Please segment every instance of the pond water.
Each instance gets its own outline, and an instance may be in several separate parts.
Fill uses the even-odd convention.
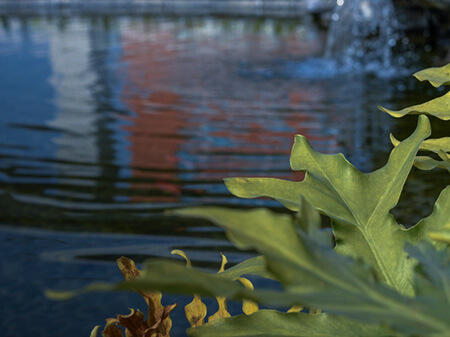
[[[252,255],[234,250],[224,239],[224,234],[207,223],[164,215],[168,208],[196,205],[217,205],[237,207],[265,206],[281,211],[282,207],[270,200],[240,200],[230,195],[222,182],[222,178],[234,176],[267,176],[298,180],[303,176],[289,170],[289,155],[295,133],[305,135],[316,149],[325,153],[343,152],[356,167],[366,172],[382,167],[390,151],[389,132],[405,138],[414,127],[415,119],[394,120],[377,109],[377,104],[397,109],[437,96],[441,92],[411,78],[410,73],[429,65],[413,59],[406,68],[375,69],[380,73],[355,71],[343,74],[332,61],[322,59],[327,34],[309,17],[294,19],[156,16],[84,17],[2,17],[0,24],[0,254],[0,328],[3,336],[87,336],[92,327],[119,313],[127,313],[127,307],[143,307],[137,296],[126,294],[89,294],[68,302],[54,302],[43,297],[44,288],[70,289],[97,280],[120,280],[114,261],[121,254],[140,260],[153,256],[170,257],[170,249],[186,249],[196,266],[216,269],[220,261],[219,252],[225,252],[232,264]],[[440,172],[424,173],[415,171],[407,185],[406,198],[395,213],[402,222],[410,225],[431,211],[433,202],[442,187],[449,183],[447,175]],[[437,134],[444,132],[448,124],[432,120]],[[183,336],[185,322],[176,324],[174,336]],[[182,310],[178,309],[174,319],[181,322]]]

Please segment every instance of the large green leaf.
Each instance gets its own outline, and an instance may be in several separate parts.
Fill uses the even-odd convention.
[[[280,294],[270,290],[257,290],[247,293],[228,292],[227,297],[249,296],[252,300],[269,304],[282,304],[287,305],[298,304],[323,309],[330,314],[344,315],[349,318],[369,323],[386,323],[406,333],[423,333],[428,336],[445,331],[450,327],[447,321],[440,316],[436,319],[428,313],[433,312],[436,301],[440,310],[449,310],[450,306],[444,305],[434,299],[412,304],[412,299],[402,296],[390,288],[383,286],[374,279],[370,270],[363,265],[354,262],[330,249],[326,249],[307,235],[298,234],[292,218],[263,209],[249,211],[235,210],[211,207],[183,209],[179,213],[186,216],[202,216],[225,228],[230,239],[240,247],[254,249],[266,257],[267,269],[284,285],[284,291]]]
[[[297,135],[291,156],[291,167],[295,170],[306,171],[305,179],[300,183],[268,178],[230,178],[225,181],[227,186],[232,193],[240,197],[249,198],[265,196],[274,198],[292,210],[298,210],[301,196],[314,207],[334,219],[333,226],[336,237],[338,251],[364,260],[375,268],[379,277],[401,293],[412,294],[411,273],[413,262],[407,259],[403,249],[406,237],[389,212],[397,203],[403,186],[413,163],[419,146],[424,139],[430,135],[430,126],[427,117],[420,115],[417,129],[411,136],[394,148],[386,165],[382,168],[369,174],[361,173],[340,154],[334,155],[321,154],[313,150],[306,138]]]
[[[436,117],[443,120],[450,120],[450,91],[442,96],[427,102],[409,107],[403,109],[398,111],[390,110],[380,106],[379,109],[387,113],[388,113],[394,117],[399,118],[409,114],[424,114]]]
[[[219,337],[259,337],[263,336],[270,337],[296,336],[297,337],[317,337],[344,336],[348,337],[365,336],[392,336],[395,334],[386,327],[363,324],[340,317],[332,316],[325,314],[314,315],[302,313],[291,313],[287,314],[272,310],[261,310],[249,316],[241,315],[234,317],[221,320],[213,324],[209,324],[193,329],[188,330],[189,336],[194,337],[214,336]]]
[[[450,85],[450,63],[442,67],[435,67],[426,69],[415,73],[414,75],[418,80],[423,81],[428,80],[434,87],[438,87],[442,85]]]

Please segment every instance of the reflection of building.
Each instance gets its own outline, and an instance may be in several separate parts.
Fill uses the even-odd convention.
[[[9,159],[11,167],[22,166],[24,161],[31,166],[39,169],[35,172],[29,168],[29,173],[43,195],[95,199],[110,201],[116,198],[116,186],[120,165],[126,166],[128,159],[119,125],[124,122],[115,118],[113,109],[120,109],[120,103],[112,106],[114,91],[118,85],[114,67],[115,55],[119,49],[112,46],[119,30],[110,30],[106,22],[85,19],[60,17],[56,19],[41,19],[36,21],[11,19],[8,23],[6,32],[0,29],[0,68],[2,75],[1,83],[7,86],[1,90],[1,109],[11,109],[0,113],[0,145],[11,143],[8,147],[13,154],[22,159]],[[34,179],[33,174],[44,177]],[[2,148],[0,155],[5,153]],[[2,48],[3,44],[9,48]]]
[[[95,100],[93,88],[98,79],[98,73],[92,70],[91,55],[93,47],[90,38],[90,27],[77,20],[71,20],[63,30],[50,29],[50,56],[53,72],[50,81],[55,91],[55,104],[58,108],[58,114],[47,124],[61,132],[52,140],[58,147],[56,158],[62,161],[76,162],[94,164],[99,162],[99,151],[97,143],[97,125],[100,117],[96,110]],[[84,167],[85,173],[92,178],[100,175],[100,167],[96,166]],[[77,167],[67,166],[61,166],[61,170],[68,169],[73,171],[63,173],[75,175]]]
[[[116,192],[117,181],[121,173],[119,167],[128,161],[124,143],[113,111],[121,106],[108,106],[115,100],[114,96],[120,83],[115,72],[115,59],[120,40],[117,40],[119,31],[111,29],[111,22],[107,20],[94,20],[87,22],[83,19],[66,20],[60,17],[57,28],[52,26],[50,38],[50,54],[53,70],[50,80],[55,90],[55,104],[59,111],[47,125],[61,132],[52,139],[58,148],[55,156],[59,163],[57,167],[61,176],[60,183],[64,184],[67,180],[70,184],[95,187],[84,195],[60,189],[58,193],[64,195],[92,198],[104,201],[113,201],[117,199]]]
[[[328,153],[338,148],[335,134],[323,135],[325,113],[312,113],[301,107],[323,98],[323,88],[319,85],[305,86],[292,89],[286,88],[288,98],[276,96],[263,84],[252,82],[246,83],[236,75],[232,66],[224,67],[230,54],[233,63],[239,63],[239,57],[254,57],[253,53],[264,50],[265,57],[274,57],[274,48],[284,48],[283,44],[277,44],[275,35],[269,38],[270,43],[256,33],[248,34],[246,28],[242,31],[225,31],[219,22],[205,21],[204,26],[190,27],[187,31],[172,22],[168,22],[150,22],[149,28],[139,24],[127,28],[123,35],[123,60],[127,65],[127,78],[122,97],[127,109],[133,111],[132,126],[126,127],[130,134],[128,138],[130,145],[133,188],[146,190],[145,196],[133,197],[135,201],[151,200],[170,201],[190,200],[184,193],[198,195],[223,191],[221,179],[228,176],[250,176],[257,175],[276,176],[289,179],[299,179],[304,175],[290,172],[288,158],[294,135],[301,132]],[[293,45],[304,46],[316,54],[319,42],[312,41],[309,35]],[[279,88],[274,88],[276,93],[284,92]]]
[[[132,184],[132,188],[146,190],[145,196],[134,196],[131,200],[138,201],[176,201],[181,193],[181,184],[177,182],[178,168],[178,161],[177,154],[180,150],[180,145],[185,141],[179,136],[185,124],[183,112],[176,107],[181,101],[180,96],[170,91],[158,88],[165,82],[173,79],[173,70],[170,65],[175,52],[170,49],[173,44],[173,38],[170,34],[163,31],[158,34],[151,34],[149,39],[145,39],[146,34],[136,34],[132,31],[127,31],[123,37],[124,51],[123,60],[127,65],[127,82],[123,91],[123,100],[129,110],[133,111],[132,125],[125,128],[129,133],[128,140],[130,144],[132,176],[138,183]],[[157,197],[150,197],[155,193]]]

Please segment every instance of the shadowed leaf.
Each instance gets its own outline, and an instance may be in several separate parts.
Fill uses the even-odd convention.
[[[285,336],[308,337],[317,337],[344,336],[348,337],[365,336],[392,336],[392,331],[386,328],[373,326],[362,324],[340,317],[329,316],[325,314],[316,315],[312,315],[300,313],[293,313],[285,314],[277,311],[269,310],[261,310],[249,316],[241,315],[219,321],[212,325],[208,324],[199,328],[187,330],[190,337],[196,337],[212,336],[219,337],[281,337]]]
[[[242,276],[247,274],[260,276],[266,278],[272,279],[275,277],[269,273],[266,268],[266,262],[264,256],[259,256],[252,258],[248,259],[232,267],[227,269],[223,272],[219,274],[220,277],[227,278],[232,280],[236,280]]]

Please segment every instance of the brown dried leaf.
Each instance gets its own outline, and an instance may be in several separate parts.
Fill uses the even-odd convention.
[[[161,292],[153,291],[155,292],[147,291],[137,291],[144,299],[148,305],[148,309],[147,322],[149,326],[152,326],[160,321],[164,308],[161,303],[162,296]],[[132,280],[138,278],[140,275],[140,270],[136,266],[133,260],[127,258],[123,256],[116,261],[122,273],[123,277],[127,280]]]
[[[138,310],[130,309],[131,313],[127,315],[118,315],[118,320],[121,326],[125,327],[127,331],[127,336],[129,335],[133,337],[140,337],[144,336],[144,334],[148,327],[144,319],[144,314]]]
[[[170,313],[178,304],[169,305],[164,307],[161,303],[162,296],[161,292],[155,291],[137,291],[144,299],[148,306],[147,320],[144,320],[144,314],[138,310],[136,312],[133,308],[129,315],[119,315],[118,318],[120,324],[126,328],[126,337],[169,337],[172,325],[172,321],[169,316]],[[118,266],[126,280],[133,280],[139,277],[141,273],[132,260],[122,256],[117,261]]]
[[[170,317],[169,316],[171,311],[177,307],[177,303],[170,305],[164,307],[160,322],[157,326],[151,328],[155,328],[154,332],[157,332],[157,336],[160,337],[170,337],[170,332],[172,325],[172,321]]]
[[[116,325],[120,322],[116,319],[109,318],[111,319],[106,319],[107,323],[105,326],[104,330],[102,332],[102,337],[123,337],[123,331]]]

